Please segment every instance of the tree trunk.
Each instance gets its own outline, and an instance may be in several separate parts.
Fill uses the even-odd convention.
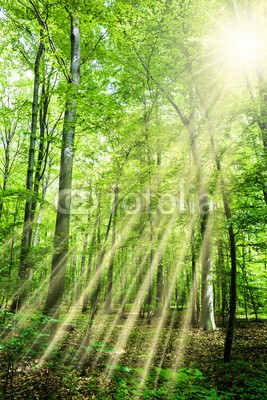
[[[145,128],[144,134],[146,143],[147,151],[147,163],[149,170],[148,175],[149,173],[149,184],[147,192],[148,198],[147,209],[149,225],[149,246],[150,250],[149,261],[149,268],[148,272],[149,276],[149,284],[147,296],[145,300],[144,308],[147,308],[147,323],[149,324],[151,323],[152,311],[153,283],[153,277],[152,268],[154,256],[154,250],[153,246],[154,236],[154,230],[152,212],[152,196],[153,196],[151,184],[151,168],[153,157],[150,146],[149,141],[149,130],[148,126],[149,120],[149,113],[152,111],[147,109],[147,104],[144,100],[144,130]]]
[[[90,279],[92,266],[93,255],[93,251],[94,247],[96,244],[96,236],[98,221],[99,217],[97,213],[93,233],[89,247],[89,254],[87,264],[86,279],[85,286],[85,290],[83,296],[83,300],[82,311],[84,314],[87,310],[87,308],[89,300],[89,294],[88,287]]]
[[[34,200],[32,201],[31,210],[29,230],[29,243],[32,244],[32,226],[34,222],[37,204],[37,198],[39,193],[40,183],[46,168],[46,162],[45,155],[48,151],[48,147],[45,151],[44,141],[45,143],[45,132],[47,124],[47,117],[49,102],[49,95],[45,88],[45,83],[43,83],[42,88],[42,105],[40,106],[39,117],[40,134],[38,155],[35,174],[33,192],[34,190]],[[49,141],[46,145],[49,146]]]
[[[212,244],[209,231],[208,232],[209,208],[209,198],[205,192],[205,188],[203,176],[203,171],[198,144],[196,138],[196,133],[194,123],[194,112],[192,112],[192,116],[189,120],[183,113],[176,103],[167,95],[168,100],[178,115],[182,123],[187,129],[189,136],[193,161],[197,172],[198,194],[200,214],[200,219],[202,242],[202,255],[201,259],[202,263],[202,282],[201,305],[201,326],[206,330],[213,330],[216,328],[214,316],[213,295],[213,287],[212,278],[213,274],[212,267],[212,250],[211,248]]]
[[[60,168],[58,201],[57,214],[55,232],[55,247],[52,264],[49,287],[45,305],[45,313],[52,313],[55,311],[58,316],[63,298],[65,276],[68,254],[69,230],[70,226],[71,196],[72,172],[74,151],[74,142],[76,115],[77,105],[75,99],[77,93],[80,80],[80,43],[79,20],[77,16],[71,15],[71,57],[70,76],[71,78],[69,83],[70,87],[66,104],[62,137],[62,144]]]
[[[193,107],[194,98],[192,92],[192,87],[190,87],[189,95],[191,107],[190,117],[188,118],[183,111],[167,92],[165,88],[160,87],[161,92],[165,95],[168,101],[174,109],[183,125],[188,131],[191,148],[192,157],[197,171],[197,180],[199,190],[198,194],[200,211],[201,224],[202,242],[202,297],[201,320],[203,328],[214,330],[216,326],[215,325],[214,315],[213,298],[212,269],[212,261],[211,240],[209,236],[209,232],[207,230],[207,224],[209,217],[209,199],[205,192],[202,164],[199,150],[196,139],[196,135],[194,123],[195,121],[195,111]],[[151,79],[158,85],[158,83],[151,73],[148,66],[144,69]]]
[[[216,165],[219,175],[221,189],[222,195],[225,214],[228,224],[228,230],[230,249],[231,271],[230,296],[230,306],[229,317],[225,342],[224,351],[224,361],[229,362],[231,358],[232,345],[233,341],[235,320],[236,306],[236,248],[235,237],[233,228],[231,220],[231,212],[225,182],[221,173],[221,164],[212,134],[210,130],[210,137],[211,145],[214,155]]]
[[[157,264],[156,286],[156,310],[155,315],[160,316],[162,315],[163,311],[163,305],[164,283],[164,272],[162,258],[162,254],[158,254],[157,259],[158,257]],[[157,157],[157,166],[160,167],[161,165],[161,154],[162,153],[158,152]],[[160,224],[161,211],[158,207],[157,215],[159,223]],[[162,234],[160,232],[158,235],[158,243],[160,243],[162,238]]]
[[[21,288],[18,294],[11,304],[11,309],[14,311],[20,309],[21,305],[27,294],[27,287],[26,283],[28,276],[28,272],[27,258],[30,246],[30,233],[31,211],[32,201],[31,192],[33,192],[34,178],[35,149],[37,133],[38,113],[39,90],[40,80],[40,65],[41,59],[44,49],[44,45],[41,39],[35,60],[34,73],[34,83],[32,107],[32,116],[31,125],[30,142],[28,158],[28,165],[26,183],[26,188],[28,193],[25,206],[23,230],[21,242],[21,250],[19,270],[18,275]]]
[[[212,278],[213,280],[212,250],[212,246],[210,234],[208,226],[209,212],[209,200],[207,195],[200,193],[199,196],[199,201],[201,224],[201,231],[202,243],[201,250],[202,272],[202,278],[201,283],[202,287],[201,296],[201,325],[204,330],[214,330],[216,326],[215,325],[214,315],[213,294],[213,285]]]
[[[107,291],[106,308],[106,312],[109,313],[111,312],[112,297],[113,279],[113,269],[115,253],[116,233],[116,223],[117,215],[118,203],[119,189],[117,184],[115,185],[114,194],[114,199],[112,209],[113,220],[112,227],[112,246],[110,259],[109,263],[108,274]]]
[[[86,256],[88,248],[89,229],[87,229],[84,237],[82,250],[80,268],[79,278],[78,280],[76,296],[76,302],[80,299],[83,288],[84,279],[85,273],[85,268]],[[89,228],[91,221],[91,211],[89,208],[87,219],[87,227]],[[89,204],[90,208],[91,204]],[[89,276],[90,278],[90,274],[89,272]],[[91,189],[91,184],[90,187]]]
[[[228,229],[230,246],[231,268],[231,272],[230,295],[230,307],[229,318],[227,328],[227,332],[225,341],[224,354],[224,361],[229,362],[231,358],[231,355],[233,339],[235,323],[236,305],[236,253],[235,238],[233,228],[230,224]],[[231,218],[230,209],[227,207],[229,210],[229,218]],[[225,209],[228,203],[224,205]],[[225,199],[224,202],[225,204]]]
[[[38,243],[39,239],[41,224],[43,216],[44,210],[44,205],[45,204],[41,203],[39,213],[36,220],[36,228],[33,235],[32,244],[33,247],[36,247]],[[45,199],[47,190],[49,186],[50,174],[50,167],[52,166],[52,162],[51,158],[48,162],[47,174],[46,175],[45,180],[43,176],[42,179],[42,200],[44,201]]]
[[[208,226],[210,213],[208,196],[205,192],[202,167],[198,146],[196,139],[196,132],[192,122],[188,126],[188,131],[191,144],[191,150],[193,161],[197,171],[198,193],[200,216],[200,229],[202,241],[201,248],[201,261],[202,265],[201,284],[201,315],[200,319],[201,325],[204,330],[213,330],[216,328],[214,316],[213,293],[213,285],[212,278],[213,280],[212,251],[212,243]]]
[[[149,217],[149,230],[150,228],[149,239],[150,252],[149,259],[149,283],[147,299],[147,323],[149,324],[151,323],[152,311],[152,306],[153,284],[153,275],[152,270],[154,255],[153,243],[154,239],[154,232],[152,214],[152,191],[150,186],[149,188],[149,203],[148,207],[149,207],[148,211]]]
[[[91,296],[91,314],[90,318],[89,329],[92,327],[93,321],[98,309],[101,289],[101,285],[103,268],[103,262],[105,255],[106,251],[106,247],[113,220],[113,205],[112,205],[109,217],[109,219],[105,234],[104,241],[101,249],[99,249],[99,254],[97,262],[96,271],[97,278],[96,281],[96,285]],[[97,239],[99,247],[101,242],[100,237],[100,201],[99,199],[98,210],[98,228]]]
[[[9,177],[11,168],[13,163],[11,159],[10,148],[11,142],[15,134],[17,125],[17,120],[16,122],[15,120],[13,128],[11,123],[10,121],[10,126],[6,127],[5,130],[5,138],[1,133],[2,138],[2,142],[4,150],[5,159],[3,171],[3,179],[2,190],[4,193],[7,188],[8,179]],[[3,206],[2,197],[0,200],[0,220],[1,220],[3,208]]]
[[[194,326],[197,324],[196,306],[197,286],[197,279],[196,268],[195,249],[195,234],[194,229],[192,229],[191,238],[191,256],[192,276],[192,306],[191,321],[191,325]]]
[[[258,81],[260,86],[259,93],[260,91],[261,103],[261,109],[260,122],[258,122],[258,125],[260,129],[262,138],[263,150],[264,159],[265,167],[267,167],[267,86],[265,81],[264,80],[264,72],[262,68],[258,67],[257,71]],[[263,187],[263,192],[264,200],[267,206],[267,190]]]
[[[218,272],[220,275],[220,281],[221,301],[221,307],[222,325],[225,326],[225,317],[227,306],[227,290],[226,273],[224,263],[223,243],[222,240],[219,240],[218,245]]]
[[[243,278],[247,288],[251,301],[251,302],[253,309],[256,321],[258,320],[258,316],[257,309],[255,301],[251,287],[249,284],[247,275],[245,265],[245,259],[243,254],[243,260],[241,266]]]

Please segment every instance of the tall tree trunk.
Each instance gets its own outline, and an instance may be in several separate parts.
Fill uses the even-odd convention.
[[[227,290],[226,273],[224,264],[224,259],[223,244],[222,240],[219,240],[218,245],[218,251],[217,249],[218,255],[218,274],[220,274],[220,280],[219,285],[220,283],[221,299],[221,307],[222,325],[225,326],[225,317],[227,306]]]
[[[210,211],[209,208],[209,200],[206,194],[201,192],[202,189],[200,189],[199,196],[199,203],[201,223],[201,233],[202,241],[201,252],[202,272],[201,285],[202,289],[201,294],[201,326],[206,330],[214,330],[215,328],[214,312],[213,297],[213,274],[212,267],[213,269],[212,260],[212,246],[208,223]]]
[[[259,88],[261,104],[261,109],[260,120],[258,123],[258,125],[260,129],[262,138],[263,149],[264,161],[266,169],[267,167],[267,85],[264,78],[264,72],[262,67],[258,67],[257,72],[258,80],[260,88]],[[263,188],[263,192],[264,200],[267,206],[267,192],[266,188]]]
[[[116,223],[117,217],[118,201],[119,191],[118,184],[116,184],[114,190],[114,199],[112,209],[113,220],[112,227],[112,247],[109,264],[108,273],[107,291],[106,306],[106,312],[109,313],[111,312],[112,299],[113,279],[113,270],[115,253],[116,233]]]
[[[223,201],[225,216],[228,222],[228,232],[230,248],[231,272],[230,295],[230,306],[229,317],[225,342],[224,351],[224,361],[229,362],[231,358],[232,345],[233,341],[235,323],[236,305],[236,268],[237,264],[236,259],[236,249],[235,236],[232,224],[231,217],[231,212],[227,193],[226,189],[226,185],[223,177],[221,173],[221,165],[217,150],[215,144],[213,135],[210,130],[210,139],[216,165],[219,175],[221,189]]]
[[[246,270],[245,259],[245,254],[243,254],[243,259],[241,265],[242,273],[244,282],[248,291],[251,301],[251,302],[253,309],[256,321],[258,320],[258,315],[256,303],[254,298],[252,289],[249,283]]]
[[[90,279],[91,274],[93,257],[94,253],[94,248],[96,244],[96,238],[98,223],[98,218],[99,220],[98,214],[97,214],[95,222],[95,226],[93,232],[93,233],[89,247],[89,254],[87,263],[87,267],[85,284],[85,288],[86,288],[84,292],[83,299],[82,311],[84,314],[87,310],[87,308],[89,300],[89,294],[88,287]]]
[[[63,296],[65,276],[68,254],[68,250],[71,204],[69,200],[71,196],[72,173],[74,150],[74,142],[76,115],[77,105],[75,99],[77,93],[80,80],[80,42],[79,19],[76,15],[71,15],[71,47],[70,84],[70,90],[68,94],[69,98],[66,103],[62,137],[62,144],[59,183],[58,203],[55,233],[55,249],[53,257],[48,293],[45,304],[45,313],[51,313],[56,312],[56,316],[59,314]]]
[[[199,189],[198,193],[200,212],[201,223],[202,245],[202,292],[201,323],[203,328],[209,330],[214,330],[216,326],[215,325],[213,301],[212,264],[211,237],[210,239],[208,229],[209,209],[209,200],[205,190],[202,164],[199,150],[196,139],[195,124],[195,110],[193,109],[194,97],[192,91],[192,86],[190,86],[189,94],[191,107],[190,117],[187,117],[183,111],[167,92],[165,88],[159,86],[161,91],[174,109],[185,128],[187,129],[191,146],[191,151],[194,163],[197,171],[198,185]],[[146,73],[152,81],[159,85],[156,79],[154,78],[149,69],[149,65],[143,65]]]
[[[45,153],[48,154],[48,147],[45,151],[44,141],[45,143],[45,132],[47,124],[47,117],[49,102],[49,95],[48,91],[46,91],[45,87],[45,83],[43,83],[42,88],[42,103],[40,107],[39,114],[39,124],[40,128],[39,143],[38,155],[37,160],[35,171],[34,186],[33,190],[34,192],[34,198],[32,202],[31,209],[30,221],[29,230],[29,242],[32,243],[32,233],[33,224],[35,216],[37,204],[37,198],[39,193],[40,183],[46,168],[46,162]],[[49,147],[49,141],[46,146]]]
[[[69,282],[66,289],[67,291],[67,298],[66,300],[67,306],[68,311],[74,302],[76,298],[78,286],[79,278],[78,274],[77,261],[77,244],[76,240],[77,234],[77,220],[74,216],[73,224],[74,228],[73,234],[71,236],[69,241],[71,250],[68,255],[70,260],[69,267],[69,274],[67,274],[69,277]]]
[[[76,297],[76,301],[78,301],[80,299],[83,287],[85,272],[85,267],[86,257],[88,246],[89,230],[87,229],[85,234],[83,242],[81,258],[80,269],[79,277],[77,287]],[[91,211],[90,208],[88,213],[87,220],[87,227],[89,227],[91,222]]]
[[[163,269],[162,254],[158,256],[157,268],[157,272],[156,279],[157,279],[156,284],[156,310],[155,315],[160,316],[161,316],[163,312],[163,308],[164,280],[164,273]],[[159,243],[161,239],[161,235],[158,235],[158,241]]]
[[[223,180],[221,182],[221,186],[223,194],[223,199],[226,218],[227,218],[229,225],[228,229],[230,246],[231,271],[230,294],[230,307],[229,318],[227,328],[227,332],[225,341],[224,354],[224,361],[229,362],[231,358],[231,355],[233,339],[235,323],[236,305],[236,250],[235,237],[232,224],[231,223],[231,214],[227,196]]]
[[[125,246],[121,247],[121,256],[120,265],[122,266],[120,274],[121,278],[121,295],[120,299],[121,309],[122,312],[125,312],[125,308],[128,297],[127,294],[128,271],[127,256],[128,248],[129,247]]]
[[[17,223],[17,221],[19,213],[18,211],[19,207],[19,201],[17,198],[13,218],[13,223],[11,235],[12,239],[11,240],[9,256],[8,265],[8,283],[6,286],[6,301],[5,308],[9,307],[8,306],[8,302],[10,301],[10,291],[11,287],[12,271],[13,266],[15,257],[14,253],[15,243],[15,231]]]
[[[147,323],[149,324],[151,323],[152,311],[152,307],[153,285],[153,277],[152,268],[153,264],[154,254],[155,253],[153,248],[154,232],[152,213],[152,191],[150,186],[148,190],[149,195],[148,200],[148,206],[149,228],[149,245],[150,249],[149,260],[149,284],[147,298]]]
[[[162,254],[158,254],[157,258],[157,264],[156,285],[156,310],[155,314],[159,316],[161,316],[163,312],[163,305],[164,283],[164,272],[162,258]],[[161,165],[161,154],[162,153],[158,152],[157,157],[157,166],[160,167]],[[157,215],[159,223],[160,224],[161,211],[158,207]],[[162,238],[162,234],[158,232],[158,243],[160,243]]]
[[[153,277],[152,268],[154,256],[153,242],[154,238],[154,230],[152,212],[152,197],[153,195],[151,181],[151,169],[153,158],[153,154],[151,154],[151,149],[149,141],[149,130],[148,126],[149,120],[149,116],[152,110],[147,108],[147,103],[145,99],[144,104],[144,130],[145,128],[144,134],[146,143],[147,151],[147,163],[149,170],[149,176],[148,180],[149,182],[149,186],[147,192],[147,209],[149,225],[149,246],[150,250],[149,259],[149,268],[148,272],[149,276],[149,284],[148,291],[144,306],[147,308],[147,323],[151,324],[152,310],[153,285]]]
[[[26,282],[28,273],[27,258],[30,246],[30,229],[31,213],[32,199],[31,194],[33,191],[34,177],[35,150],[37,133],[38,113],[39,92],[40,78],[40,65],[41,59],[44,49],[44,45],[41,39],[40,41],[39,46],[36,56],[34,70],[34,83],[32,107],[32,116],[31,125],[30,142],[28,158],[28,164],[26,186],[28,193],[25,206],[23,230],[21,244],[21,250],[19,270],[18,274],[21,287],[22,288],[11,304],[11,308],[13,311],[17,310],[21,307],[22,303],[26,296],[27,292],[27,287]]]
[[[40,205],[40,209],[36,220],[36,228],[33,235],[32,244],[33,247],[36,247],[38,243],[39,239],[40,232],[42,219],[43,218],[44,206],[43,201]],[[50,174],[50,169],[52,165],[52,160],[51,158],[48,162],[48,164],[47,173],[45,177],[46,178],[42,177],[42,200],[44,201],[45,199],[47,190],[49,186]]]
[[[191,256],[192,276],[192,292],[193,290],[192,297],[192,306],[191,321],[191,325],[194,326],[197,324],[196,306],[197,286],[197,276],[196,272],[195,245],[195,235],[194,228],[192,229],[191,238]]]
[[[96,285],[91,296],[91,312],[88,330],[90,330],[92,326],[95,317],[98,310],[101,288],[102,277],[103,267],[103,262],[105,255],[106,251],[106,247],[113,221],[113,204],[109,215],[109,219],[105,234],[104,240],[101,250],[100,247],[101,240],[100,237],[100,201],[99,199],[98,208],[98,225],[97,240],[99,248],[99,253],[96,268],[97,279],[96,280]]]
[[[14,138],[17,126],[17,118],[15,118],[14,123],[13,125],[10,121],[9,126],[8,126],[4,128],[4,135],[1,134],[2,143],[4,151],[4,159],[3,178],[2,190],[3,192],[7,189],[8,179],[10,174],[14,159],[15,156],[11,158],[11,151],[10,153],[11,148],[10,148],[13,137]],[[3,208],[3,201],[1,197],[0,199],[0,220],[1,220]]]
[[[196,133],[194,121],[194,112],[191,113],[190,119],[187,118],[177,104],[167,95],[167,99],[173,107],[180,119],[182,123],[187,129],[190,142],[193,161],[197,172],[198,194],[199,205],[202,242],[202,255],[201,259],[202,265],[202,282],[201,305],[201,326],[206,330],[213,330],[216,328],[214,316],[213,295],[213,285],[212,278],[213,274],[212,267],[212,243],[208,227],[209,213],[210,215],[209,204],[209,200],[208,196],[205,192],[205,188],[203,176],[203,169],[198,145],[196,137]]]
[[[20,109],[18,109],[16,113],[13,111],[15,113],[12,119],[7,118],[7,120],[4,125],[4,132],[1,132],[0,135],[2,144],[2,148],[4,152],[4,163],[2,171],[3,171],[3,177],[2,190],[3,192],[7,189],[8,181],[12,168],[13,168],[16,157],[19,153],[20,147],[20,138],[17,142],[17,147],[13,155],[11,155],[11,144],[15,136],[20,116]],[[3,205],[3,200],[0,196],[0,221],[2,217]],[[2,106],[5,107],[5,101],[2,100]],[[7,104],[10,109],[11,106],[8,100]]]
[[[2,190],[3,192],[6,190],[7,186],[8,178],[9,174],[10,162],[10,139],[8,136],[4,145],[5,157],[4,169],[3,178]],[[3,206],[2,197],[0,200],[0,220],[1,220],[3,208]]]
[[[201,315],[200,319],[201,325],[205,330],[214,330],[216,326],[214,316],[213,293],[213,285],[212,278],[213,280],[212,261],[212,243],[208,226],[210,213],[208,196],[205,192],[205,186],[203,176],[203,168],[202,166],[193,120],[190,124],[188,120],[188,131],[191,144],[191,150],[193,161],[197,171],[198,193],[200,216],[200,229],[202,241],[201,252],[202,273],[201,276]]]

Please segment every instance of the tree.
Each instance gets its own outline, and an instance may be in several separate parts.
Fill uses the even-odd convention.
[[[42,55],[44,51],[44,44],[42,38],[42,33],[41,31],[39,45],[35,60],[34,71],[34,82],[32,106],[31,128],[28,160],[28,164],[26,184],[26,188],[28,192],[28,195],[25,206],[23,230],[21,244],[21,251],[19,271],[18,276],[19,276],[20,284],[23,289],[13,301],[10,308],[14,311],[20,308],[23,300],[25,300],[27,289],[27,284],[29,268],[27,266],[27,258],[31,242],[31,231],[30,227],[31,223],[31,217],[32,199],[34,184],[34,174],[35,154],[35,150],[37,135],[38,114],[39,102],[40,71],[40,66]]]
[[[75,128],[77,108],[76,98],[80,81],[80,40],[79,17],[75,8],[70,12],[71,30],[70,38],[71,42],[71,52],[70,75],[68,97],[65,108],[65,112],[62,136],[62,145],[60,167],[58,202],[56,223],[55,232],[55,249],[53,257],[51,273],[48,293],[45,304],[45,313],[55,313],[58,315],[60,308],[64,291],[65,274],[67,262],[70,222],[71,204],[70,200],[71,196],[72,170],[73,166]]]
[[[178,84],[176,74],[177,61],[179,56],[185,60],[179,68],[184,68],[183,75],[190,78],[191,72],[189,67],[192,62],[190,54],[194,52],[195,48],[190,49],[189,41],[186,48],[182,40],[192,29],[190,22],[185,19],[175,24],[172,19],[172,13],[181,11],[177,9],[177,5],[171,2],[159,6],[160,10],[159,16],[154,9],[152,15],[147,25],[143,25],[143,30],[140,31],[140,37],[142,37],[142,41],[137,41],[137,45],[132,41],[136,39],[132,34],[132,26],[128,27],[126,23],[121,22],[125,37],[129,47],[133,47],[135,56],[134,64],[139,63],[148,82],[148,90],[151,90],[152,84],[161,94],[163,99],[168,102],[175,111],[182,124],[187,131],[191,148],[192,156],[197,176],[198,197],[200,217],[200,227],[202,239],[202,292],[201,323],[204,329],[215,329],[213,302],[212,257],[211,240],[209,234],[208,224],[209,222],[209,198],[206,190],[208,183],[203,166],[202,156],[198,143],[198,122],[196,117],[197,99],[195,95],[193,100],[191,96],[192,89],[184,86],[180,94],[176,87]],[[192,99],[195,104],[193,111],[188,104],[183,104],[183,109],[177,102],[171,92],[179,96],[183,95],[183,101],[187,103],[185,99],[189,98],[192,104]],[[181,10],[190,18],[192,11],[191,5],[181,4]],[[174,37],[171,36],[175,29],[181,33],[177,43],[172,43]],[[165,59],[159,55],[165,54],[166,42],[170,43],[171,55],[167,54]],[[189,116],[182,110],[189,107]],[[157,68],[159,64],[166,65],[166,69],[162,68]],[[166,70],[169,75],[165,75]],[[135,21],[133,16],[133,25]],[[173,89],[171,91],[170,84]]]

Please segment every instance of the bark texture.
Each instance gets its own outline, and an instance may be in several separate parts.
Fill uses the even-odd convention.
[[[42,56],[44,49],[44,45],[41,39],[35,59],[34,72],[34,82],[32,106],[31,126],[27,173],[26,183],[26,187],[28,194],[25,205],[24,214],[23,233],[22,231],[21,247],[20,262],[18,275],[20,286],[20,290],[16,298],[12,301],[11,308],[14,311],[20,309],[24,299],[25,299],[27,292],[27,283],[29,269],[27,263],[27,259],[29,251],[31,238],[31,231],[30,227],[31,223],[32,197],[34,182],[35,155],[35,151],[37,135],[39,100],[40,72],[40,65]]]
[[[45,305],[45,312],[50,313],[52,312],[58,314],[61,306],[64,289],[65,277],[68,255],[69,231],[70,227],[71,197],[72,171],[73,166],[75,129],[77,106],[76,101],[76,97],[80,80],[80,41],[79,20],[77,16],[71,15],[71,55],[70,76],[68,98],[66,102],[62,138],[62,143],[60,167],[59,186],[57,214],[55,232],[55,245],[48,293]]]
[[[221,173],[221,165],[219,156],[217,151],[212,133],[210,133],[210,137],[211,145],[213,151],[217,169],[219,173],[220,184],[223,201],[225,216],[228,222],[228,233],[230,248],[231,271],[230,294],[230,306],[229,317],[225,342],[224,351],[224,361],[229,362],[231,358],[232,345],[233,341],[235,321],[236,307],[236,268],[237,264],[236,257],[236,248],[235,237],[233,228],[231,220],[231,212],[227,193],[226,186],[224,179]]]

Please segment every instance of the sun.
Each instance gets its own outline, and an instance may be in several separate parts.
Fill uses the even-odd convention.
[[[210,55],[216,65],[231,77],[241,76],[243,71],[247,75],[254,74],[258,67],[266,63],[267,49],[267,19],[259,9],[254,12],[249,14],[243,10],[240,11],[236,10],[235,16],[230,18],[223,18],[217,22],[214,27],[214,36],[210,35]]]
[[[245,69],[249,68],[254,65],[256,65],[260,62],[262,51],[262,39],[259,31],[255,27],[247,25],[241,25],[237,24],[232,26],[226,33],[226,36],[224,42],[224,49],[223,49],[225,60],[227,64],[232,65],[236,67],[241,67]]]
[[[233,41],[231,45],[232,50],[233,52],[233,56],[242,61],[251,60],[253,60],[256,56],[257,58],[257,53],[258,43],[252,32],[250,32],[245,30],[243,31],[238,31],[234,33],[233,37]]]

